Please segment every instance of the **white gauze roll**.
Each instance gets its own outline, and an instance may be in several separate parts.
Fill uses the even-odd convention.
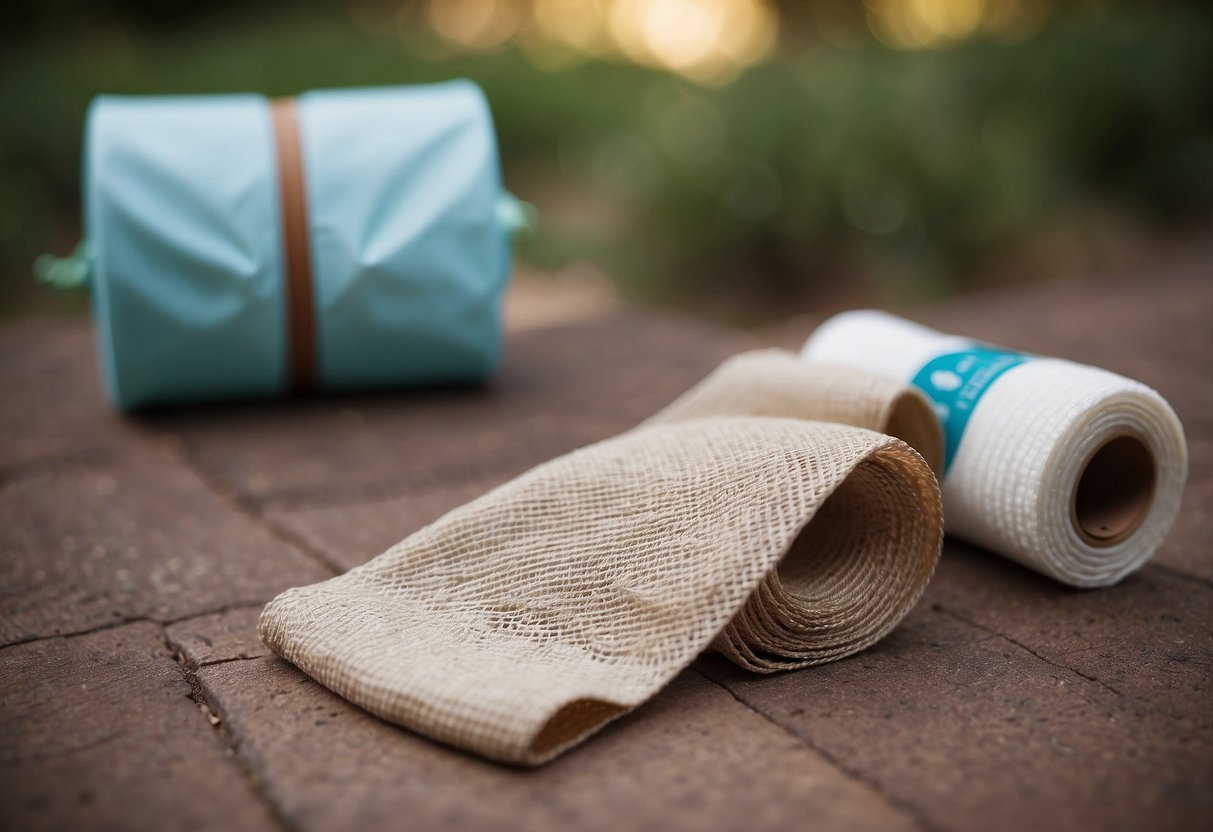
[[[1149,560],[1176,518],[1187,473],[1187,449],[1181,424],[1170,406],[1150,387],[1110,372],[1060,359],[1031,356],[940,333],[882,312],[858,311],[839,314],[815,330],[801,353],[808,360],[847,365],[912,382],[932,399],[943,426],[946,446],[942,490],[947,530],[1074,587],[1111,586]]]

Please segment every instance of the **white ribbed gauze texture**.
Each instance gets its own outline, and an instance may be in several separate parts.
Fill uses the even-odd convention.
[[[1065,583],[1080,587],[1110,586],[1143,565],[1156,550],[1176,517],[1187,473],[1187,449],[1180,421],[1166,402],[1147,386],[1107,371],[1059,359],[1011,355],[983,389],[978,377],[968,419],[946,463],[942,487],[947,530]],[[903,381],[916,380],[934,360],[986,348],[972,340],[943,334],[884,313],[858,310],[833,317],[812,334],[802,352],[803,358],[883,373]],[[969,379],[944,371],[933,379],[946,389],[959,387]],[[938,404],[947,430],[948,407]]]

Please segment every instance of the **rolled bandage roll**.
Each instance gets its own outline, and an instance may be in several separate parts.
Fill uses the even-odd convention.
[[[862,427],[775,416],[790,405],[779,384],[754,385],[734,368],[711,378],[648,424],[545,463],[437,520],[361,567],[313,586],[287,590],[264,609],[259,630],[266,644],[321,683],[380,717],[493,759],[531,765],[550,759],[651,697],[709,645],[743,667],[762,672],[809,666],[854,654],[888,633],[919,599],[937,563],[943,532],[939,485],[923,458],[903,441]],[[842,421],[862,421],[888,410],[903,384],[857,385],[835,373],[820,373],[786,354],[773,359],[779,370],[808,389],[799,402],[830,401]]]
[[[858,559],[823,557],[838,542],[819,549],[820,542],[837,535],[847,539],[862,527],[875,534],[889,516],[851,498],[837,495],[820,510],[814,534],[803,534],[791,551],[811,553],[802,558],[790,553],[780,570],[772,571],[714,642],[714,648],[741,666],[759,673],[801,667],[851,655],[881,637],[910,610],[925,584],[907,583],[894,566],[873,555]],[[769,348],[735,355],[640,427],[720,417],[769,417],[842,424],[893,436],[917,451],[933,472],[939,473],[943,457],[943,434],[928,398],[919,389],[881,374],[855,373],[850,367],[806,363],[791,351]],[[839,491],[858,492],[866,475],[859,471]],[[935,509],[928,499],[920,510],[928,514]],[[828,585],[847,588],[841,593],[822,589]]]
[[[1110,586],[1144,565],[1158,548],[1178,511],[1187,472],[1187,449],[1180,420],[1159,394],[1145,385],[1110,372],[1064,360],[1017,353],[938,332],[878,311],[855,311],[833,317],[811,335],[801,354],[810,361],[841,364],[911,382],[932,398],[946,439],[942,487],[947,530],[1065,583],[1080,587]]]

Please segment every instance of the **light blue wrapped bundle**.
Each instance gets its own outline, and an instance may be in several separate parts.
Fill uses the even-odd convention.
[[[163,403],[279,395],[296,388],[341,389],[477,381],[491,373],[499,358],[500,300],[510,270],[511,198],[503,192],[491,115],[480,89],[468,81],[425,86],[308,92],[293,100],[272,102],[258,95],[179,97],[99,97],[89,112],[86,142],[85,218],[99,351],[112,401],[124,409]]]

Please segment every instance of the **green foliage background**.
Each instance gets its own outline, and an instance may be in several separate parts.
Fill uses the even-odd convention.
[[[509,187],[540,207],[541,228],[521,253],[526,262],[545,270],[582,258],[599,264],[632,296],[723,310],[774,309],[812,297],[845,275],[861,274],[887,296],[919,297],[964,289],[1001,252],[1092,206],[1149,228],[1209,220],[1213,201],[1213,27],[1201,4],[1116,5],[1099,15],[1063,15],[1031,41],[1013,44],[980,39],[940,51],[898,52],[875,43],[844,51],[805,37],[724,88],[703,88],[669,74],[619,63],[586,61],[555,70],[539,69],[516,47],[488,55],[440,54],[415,17],[404,20],[404,33],[369,34],[354,26],[342,5],[233,4],[205,17],[164,23],[91,7],[59,27],[24,7],[26,32],[8,28],[0,65],[0,306],[6,314],[83,308],[79,301],[52,299],[31,287],[29,265],[38,252],[71,250],[77,231],[81,126],[87,101],[96,93],[193,93],[254,90],[277,96],[316,87],[422,82],[464,76],[480,82],[493,105]]]

